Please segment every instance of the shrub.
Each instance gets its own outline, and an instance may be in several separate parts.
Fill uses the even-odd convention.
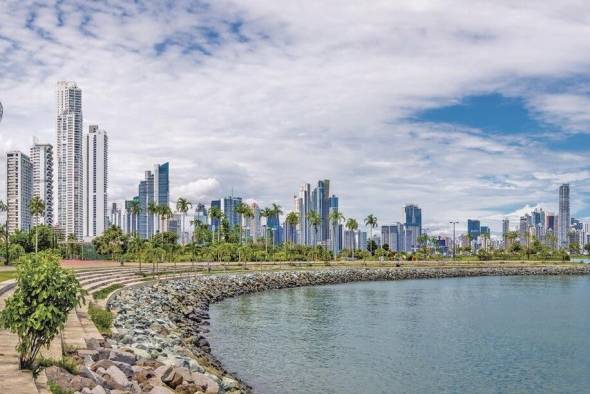
[[[125,287],[121,284],[117,283],[109,286],[94,293],[93,294],[93,298],[96,300],[100,300],[105,299],[108,295],[114,291],[123,287]]]
[[[111,335],[111,329],[113,318],[113,316],[111,312],[96,305],[91,303],[88,310],[91,319],[97,328],[100,333],[107,336]]]
[[[6,302],[5,308],[0,313],[0,326],[17,334],[19,339],[16,349],[19,353],[20,368],[31,369],[39,351],[44,346],[48,346],[52,340],[65,325],[68,314],[71,310],[83,302],[84,291],[72,271],[63,269],[59,265],[59,256],[44,252],[35,257],[31,255],[22,257],[17,267],[17,287],[15,292]]]
[[[71,357],[64,356],[60,359],[57,359],[42,357],[38,360],[38,367],[43,368],[47,368],[52,366],[56,366],[64,369],[74,375],[78,375],[79,371],[78,365],[75,360]]]

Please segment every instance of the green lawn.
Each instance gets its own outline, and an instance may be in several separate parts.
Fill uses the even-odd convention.
[[[16,277],[16,271],[0,271],[0,282],[2,282],[6,280],[12,279]]]

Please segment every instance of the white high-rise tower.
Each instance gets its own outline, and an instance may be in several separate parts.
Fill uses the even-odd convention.
[[[32,179],[33,177],[33,196],[37,196],[43,201],[45,206],[44,215],[40,217],[33,217],[32,220],[33,225],[44,224],[53,225],[53,147],[49,144],[42,144],[34,143],[30,150],[30,158],[32,162],[33,170]]]
[[[56,144],[57,161],[57,224],[67,237],[72,234],[78,239],[82,239],[83,217],[83,194],[82,129],[83,125],[82,108],[82,93],[75,82],[61,81],[57,85]]]
[[[10,234],[17,230],[23,230],[28,231],[31,227],[31,216],[29,208],[29,204],[32,196],[32,165],[28,156],[18,151],[7,152],[7,228]]]
[[[559,248],[567,248],[569,245],[569,240],[568,235],[570,224],[570,191],[569,184],[562,184],[559,188],[559,205],[558,222],[558,230],[557,239]]]
[[[104,232],[108,224],[107,196],[108,184],[108,138],[107,133],[103,130],[99,130],[98,125],[90,125],[88,134],[84,136],[83,153],[84,187],[83,200],[84,214],[83,237],[88,240],[100,235]]]

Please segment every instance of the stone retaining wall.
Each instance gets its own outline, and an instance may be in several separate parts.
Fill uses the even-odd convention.
[[[109,307],[117,313],[114,324],[113,346],[130,348],[139,358],[154,359],[166,365],[170,365],[203,375],[216,383],[219,392],[251,392],[251,388],[228,372],[211,353],[207,335],[209,331],[209,305],[227,298],[266,290],[365,281],[487,276],[540,275],[571,275],[590,274],[590,265],[571,265],[569,266],[466,268],[402,268],[380,269],[330,269],[318,271],[297,271],[205,276],[163,281],[159,283],[122,290],[109,301]]]

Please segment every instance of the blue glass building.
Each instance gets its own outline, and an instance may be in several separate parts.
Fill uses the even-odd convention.
[[[472,240],[476,240],[481,234],[481,227],[480,220],[478,220],[468,219],[467,226],[467,233],[471,236]]]

